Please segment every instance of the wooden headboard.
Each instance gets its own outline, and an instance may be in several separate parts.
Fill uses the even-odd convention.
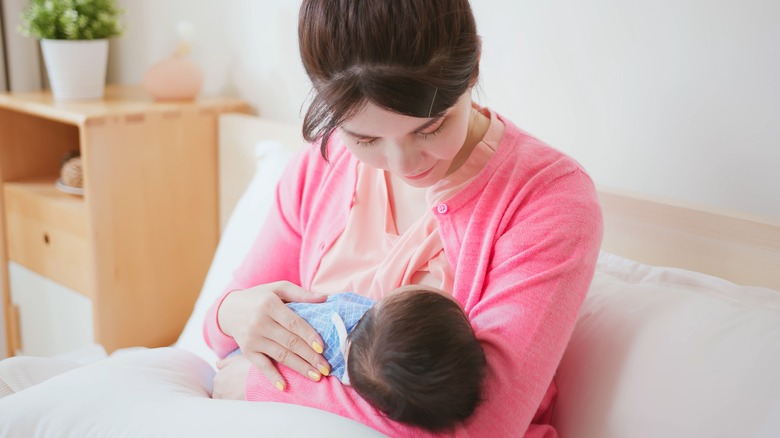
[[[768,287],[780,291],[780,219],[760,218],[738,213],[690,205],[607,189],[599,188],[599,194],[604,214],[604,224],[605,234],[602,248],[607,251],[648,264],[677,267],[705,273],[723,278],[739,284]]]
[[[605,235],[602,248],[606,251],[648,264],[677,267],[718,276],[739,284],[768,287],[780,291],[780,219],[761,219],[735,213],[708,209],[603,188],[599,188],[605,223]],[[219,135],[220,145],[220,183],[221,223],[223,227],[243,189],[251,179],[255,164],[253,147],[258,141],[273,139],[298,148],[303,142],[299,126],[242,114],[227,114],[220,117]]]

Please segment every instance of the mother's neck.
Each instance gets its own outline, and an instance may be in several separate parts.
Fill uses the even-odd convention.
[[[445,175],[450,175],[459,169],[465,163],[477,144],[483,139],[490,125],[490,119],[485,115],[476,107],[472,107],[467,135],[463,145],[454,158]]]

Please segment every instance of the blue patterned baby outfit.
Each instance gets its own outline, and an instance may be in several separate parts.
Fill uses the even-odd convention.
[[[320,335],[324,343],[323,355],[331,367],[330,375],[336,377],[343,383],[348,384],[349,380],[346,374],[346,366],[344,353],[346,349],[346,336],[352,332],[355,326],[362,316],[374,305],[376,301],[352,292],[343,293],[330,295],[324,303],[302,303],[298,302],[286,304],[287,306],[309,323]],[[237,350],[227,356],[232,356],[241,353]]]

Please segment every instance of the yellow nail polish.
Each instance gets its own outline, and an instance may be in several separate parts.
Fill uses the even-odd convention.
[[[315,381],[319,381],[321,379],[321,375],[319,373],[310,370],[309,372],[308,370],[308,375],[311,379]]]
[[[318,369],[321,373],[322,375],[327,376],[329,375],[329,371],[328,367],[325,366],[320,364],[319,366],[318,364]]]
[[[319,342],[315,341],[314,341],[312,343],[312,348],[319,354],[323,353],[323,347]]]
[[[276,388],[280,391],[284,391],[285,387],[285,386],[281,381],[277,381],[275,384]]]

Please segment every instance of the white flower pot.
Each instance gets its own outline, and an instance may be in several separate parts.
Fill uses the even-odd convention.
[[[104,92],[106,75],[108,48],[108,39],[88,40],[56,40],[42,39],[41,44],[42,50],[53,95],[56,100],[77,100],[102,99]]]

